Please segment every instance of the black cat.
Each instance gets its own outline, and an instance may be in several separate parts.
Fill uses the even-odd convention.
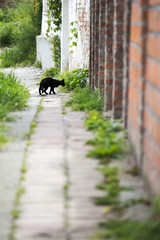
[[[43,94],[41,93],[49,94],[45,91],[49,88],[47,87],[50,87],[50,91],[49,93],[50,95],[52,91],[54,95],[55,94],[54,89],[54,88],[59,86],[60,85],[65,86],[64,78],[62,81],[56,80],[52,78],[47,78],[49,77],[45,78],[40,82],[39,93],[41,95]]]

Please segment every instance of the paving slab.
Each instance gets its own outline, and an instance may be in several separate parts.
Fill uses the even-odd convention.
[[[15,69],[10,68],[1,70],[6,73],[14,72],[17,77],[21,79],[22,84],[24,84],[29,88],[31,95],[28,108],[23,111],[19,112],[15,112],[10,115],[16,116],[16,122],[9,122],[4,124],[10,128],[8,133],[10,138],[10,142],[6,145],[4,147],[0,152],[0,203],[0,240],[8,240],[11,228],[12,221],[11,212],[13,208],[13,202],[15,198],[15,194],[19,185],[20,171],[26,150],[26,139],[24,139],[24,134],[29,133],[30,125],[34,118],[38,106],[41,99],[37,94],[38,93],[37,84],[41,75],[42,75],[42,71],[38,69],[32,68],[19,68]]]

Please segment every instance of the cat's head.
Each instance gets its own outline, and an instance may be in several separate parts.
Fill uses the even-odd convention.
[[[61,84],[63,86],[65,86],[65,82],[64,79],[62,79]]]

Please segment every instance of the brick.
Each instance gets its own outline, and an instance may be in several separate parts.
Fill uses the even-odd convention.
[[[131,22],[138,23],[141,21],[141,16],[140,5],[138,4],[133,4],[132,7],[131,18]]]
[[[160,121],[157,120],[149,111],[145,109],[144,112],[144,128],[147,129],[147,130],[152,137],[155,141],[160,148],[160,136],[159,132],[160,126]]]
[[[157,9],[150,9],[148,13],[148,28],[151,32],[152,31],[160,32],[160,23],[159,25],[160,21],[160,10],[159,8]]]
[[[131,38],[130,36],[131,41],[136,43],[140,45],[141,43],[141,27],[138,25],[132,24],[131,27]]]
[[[130,64],[129,71],[129,79],[136,84],[137,88],[139,85],[139,68],[134,65]]]
[[[147,58],[146,63],[146,68],[145,75],[146,79],[156,86],[156,87],[160,89],[160,83],[159,79],[160,73],[160,64],[152,59],[151,58]]]
[[[148,0],[148,4],[151,6],[157,5],[160,4],[160,0]]]
[[[130,61],[131,61],[137,65],[138,67],[140,65],[141,61],[141,51],[140,47],[137,46],[131,43],[130,44],[130,54],[129,52],[130,56]]]
[[[152,57],[158,59],[160,62],[160,36],[155,35],[153,34],[149,34],[147,38],[147,54]],[[160,24],[160,21],[159,22]]]
[[[155,145],[149,136],[150,135],[145,134],[144,137],[144,152],[147,158],[153,166],[160,176],[160,160],[159,162],[160,156],[160,148],[159,150],[157,146],[155,146]]]
[[[149,106],[150,108],[155,114],[156,115],[160,118],[160,109],[159,105],[160,101],[160,91],[155,90],[155,89],[148,85],[146,85],[145,92],[145,104]]]
[[[130,100],[128,103],[128,118],[130,118],[131,119],[133,124],[134,124],[135,128],[139,129],[138,128],[138,113],[136,107],[135,109],[135,105],[134,107],[133,105]]]
[[[134,85],[130,82],[129,85],[129,97],[130,101],[134,104],[137,109],[138,109],[138,91]]]

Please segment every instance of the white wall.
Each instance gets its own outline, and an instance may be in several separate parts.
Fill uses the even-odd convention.
[[[48,68],[54,67],[55,65],[55,64],[52,58],[52,50],[51,52],[52,44],[50,43],[50,39],[47,39],[46,35],[46,31],[48,27],[48,22],[47,24],[48,17],[47,13],[48,9],[47,0],[43,0],[43,7],[42,18],[42,22],[41,35],[37,36],[36,40],[37,44],[37,61],[40,61],[42,65],[42,69],[44,70]]]

